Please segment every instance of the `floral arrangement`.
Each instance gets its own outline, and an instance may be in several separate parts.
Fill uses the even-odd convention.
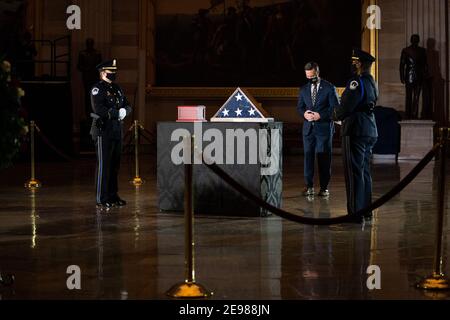
[[[11,73],[11,64],[7,61],[1,58],[0,59],[0,169],[6,168],[12,165],[13,160],[19,151],[23,137],[25,137],[28,131],[28,128],[23,115],[21,115],[21,99],[25,94],[24,90],[19,87],[19,83],[12,78]]]

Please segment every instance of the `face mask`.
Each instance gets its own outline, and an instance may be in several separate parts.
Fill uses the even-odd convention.
[[[315,84],[317,83],[319,79],[318,76],[316,76],[313,78],[308,79],[310,83]]]
[[[113,82],[116,80],[116,73],[107,73],[106,76],[106,78]]]

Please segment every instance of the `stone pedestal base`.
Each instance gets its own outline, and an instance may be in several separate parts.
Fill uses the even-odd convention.
[[[434,129],[435,122],[428,120],[407,120],[399,122],[401,126],[401,146],[398,160],[421,160],[426,154],[433,147],[434,141],[433,137]]]

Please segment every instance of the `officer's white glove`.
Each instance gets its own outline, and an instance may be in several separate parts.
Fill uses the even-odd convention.
[[[120,108],[122,109],[119,109],[119,120],[123,120],[126,116],[126,110],[124,108]]]

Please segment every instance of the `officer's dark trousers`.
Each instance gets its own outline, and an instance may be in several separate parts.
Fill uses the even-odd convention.
[[[96,179],[96,199],[97,203],[113,202],[117,199],[118,185],[118,174],[120,166],[120,162],[122,147],[122,141],[119,139],[114,139],[103,136],[98,136],[96,143],[97,162]]]
[[[377,138],[369,137],[355,137],[343,136],[343,152],[345,179],[347,198],[347,209],[349,214],[353,214],[372,203],[372,181],[370,167],[370,162],[373,146],[375,145]]]
[[[322,136],[312,133],[308,135],[303,135],[304,155],[304,173],[305,183],[307,187],[314,187],[314,167],[316,155],[317,155],[318,166],[320,185],[321,189],[327,189],[331,176],[331,165],[332,143],[332,136],[328,135]]]

